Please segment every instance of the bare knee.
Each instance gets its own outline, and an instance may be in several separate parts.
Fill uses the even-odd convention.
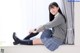
[[[41,40],[42,39],[37,38],[39,39],[34,39],[33,41],[33,45],[42,45],[43,44]]]

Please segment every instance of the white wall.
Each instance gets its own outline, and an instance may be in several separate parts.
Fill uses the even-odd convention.
[[[75,18],[74,21],[75,19],[75,26],[74,24],[75,28],[75,44],[80,46],[80,14],[79,16],[80,12],[80,2],[76,2],[75,5],[75,11],[74,9],[75,15],[74,14]]]
[[[22,5],[21,0],[0,0],[0,41],[6,41],[6,42],[14,40],[12,38],[12,34],[14,31],[19,32],[21,32],[22,27],[21,23],[22,25]]]

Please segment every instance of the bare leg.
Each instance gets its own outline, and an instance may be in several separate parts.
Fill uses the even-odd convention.
[[[43,45],[42,41],[40,41],[42,40],[38,38],[33,40],[33,45]]]

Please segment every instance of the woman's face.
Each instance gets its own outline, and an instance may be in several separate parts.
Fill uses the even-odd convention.
[[[50,8],[50,13],[54,15],[58,12],[59,8],[60,7],[52,6],[54,7]]]

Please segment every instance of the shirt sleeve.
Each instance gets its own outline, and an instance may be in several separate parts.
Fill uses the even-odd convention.
[[[51,28],[59,25],[62,24],[63,20],[61,16],[60,17],[58,16],[54,18],[54,20],[43,25],[37,29],[38,32],[43,31],[43,30]]]

